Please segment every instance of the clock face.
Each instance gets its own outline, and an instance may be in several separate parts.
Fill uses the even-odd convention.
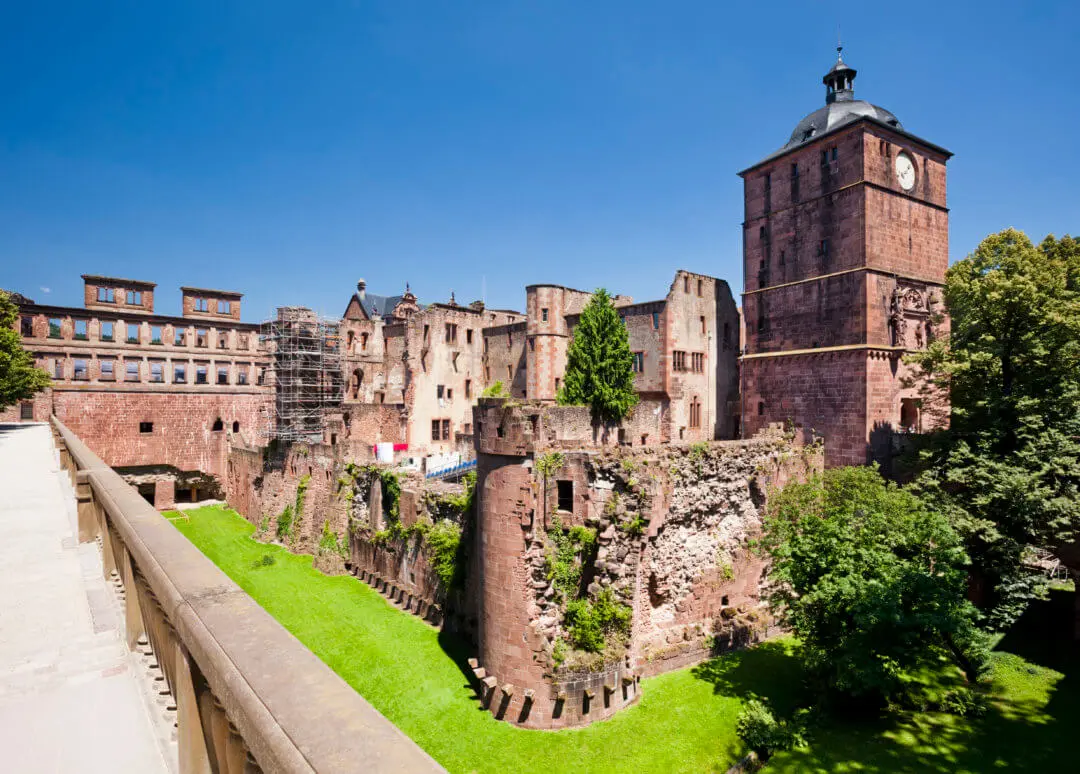
[[[902,152],[896,156],[895,167],[898,182],[905,191],[909,191],[915,186],[915,166],[909,155]]]

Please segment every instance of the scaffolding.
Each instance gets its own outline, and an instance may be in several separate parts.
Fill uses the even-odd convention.
[[[278,307],[275,319],[265,324],[268,350],[272,356],[271,377],[275,393],[273,420],[268,430],[267,437],[288,441],[318,442],[322,440],[326,414],[340,409],[344,384],[341,368],[339,322],[321,318],[307,307]]]

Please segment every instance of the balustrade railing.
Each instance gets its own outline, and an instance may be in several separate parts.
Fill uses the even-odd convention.
[[[122,585],[127,644],[132,649],[152,650],[175,706],[180,774],[278,772],[440,772],[442,768],[264,610],[54,417],[51,424],[62,464],[70,475],[76,492],[79,542],[101,541],[105,579]]]

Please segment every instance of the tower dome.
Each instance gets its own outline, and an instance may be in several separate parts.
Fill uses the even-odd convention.
[[[785,151],[861,118],[869,117],[895,129],[904,129],[895,115],[885,109],[854,97],[854,82],[857,71],[842,60],[842,46],[837,46],[837,61],[822,79],[826,89],[825,105],[803,118],[796,126],[782,151]]]

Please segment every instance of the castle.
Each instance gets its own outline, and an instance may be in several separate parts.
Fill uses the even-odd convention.
[[[58,417],[159,506],[219,493],[266,534],[272,529],[298,547],[316,550],[321,532],[334,532],[347,548],[347,559],[316,555],[327,571],[352,571],[404,608],[462,633],[476,645],[470,675],[485,706],[500,718],[529,727],[556,728],[593,722],[637,701],[639,679],[769,635],[771,623],[759,600],[764,566],[748,549],[771,487],[825,467],[879,461],[886,469],[905,436],[946,421],[947,403],[915,378],[902,358],[948,330],[940,297],[949,255],[945,167],[949,152],[908,132],[891,112],[854,97],[855,71],[839,58],[824,77],[825,105],[799,121],[786,145],[739,173],[744,183],[742,314],[724,280],[679,269],[664,295],[642,303],[618,294],[612,300],[628,330],[640,403],[620,424],[597,425],[586,407],[556,406],[570,339],[590,293],[554,284],[526,287],[524,312],[487,308],[480,302],[421,303],[406,284],[401,295],[377,295],[360,280],[340,319],[322,320],[305,308],[285,307],[261,326],[239,322],[240,294],[184,287],[180,318],[155,315],[153,283],[87,276],[84,309],[19,304],[25,344],[54,377],[52,389],[8,412],[6,419]],[[437,524],[450,524],[463,547],[452,580],[424,536]],[[440,480],[476,469],[475,494]],[[581,620],[603,620],[603,636],[584,637]],[[481,397],[497,381],[503,397]]]

